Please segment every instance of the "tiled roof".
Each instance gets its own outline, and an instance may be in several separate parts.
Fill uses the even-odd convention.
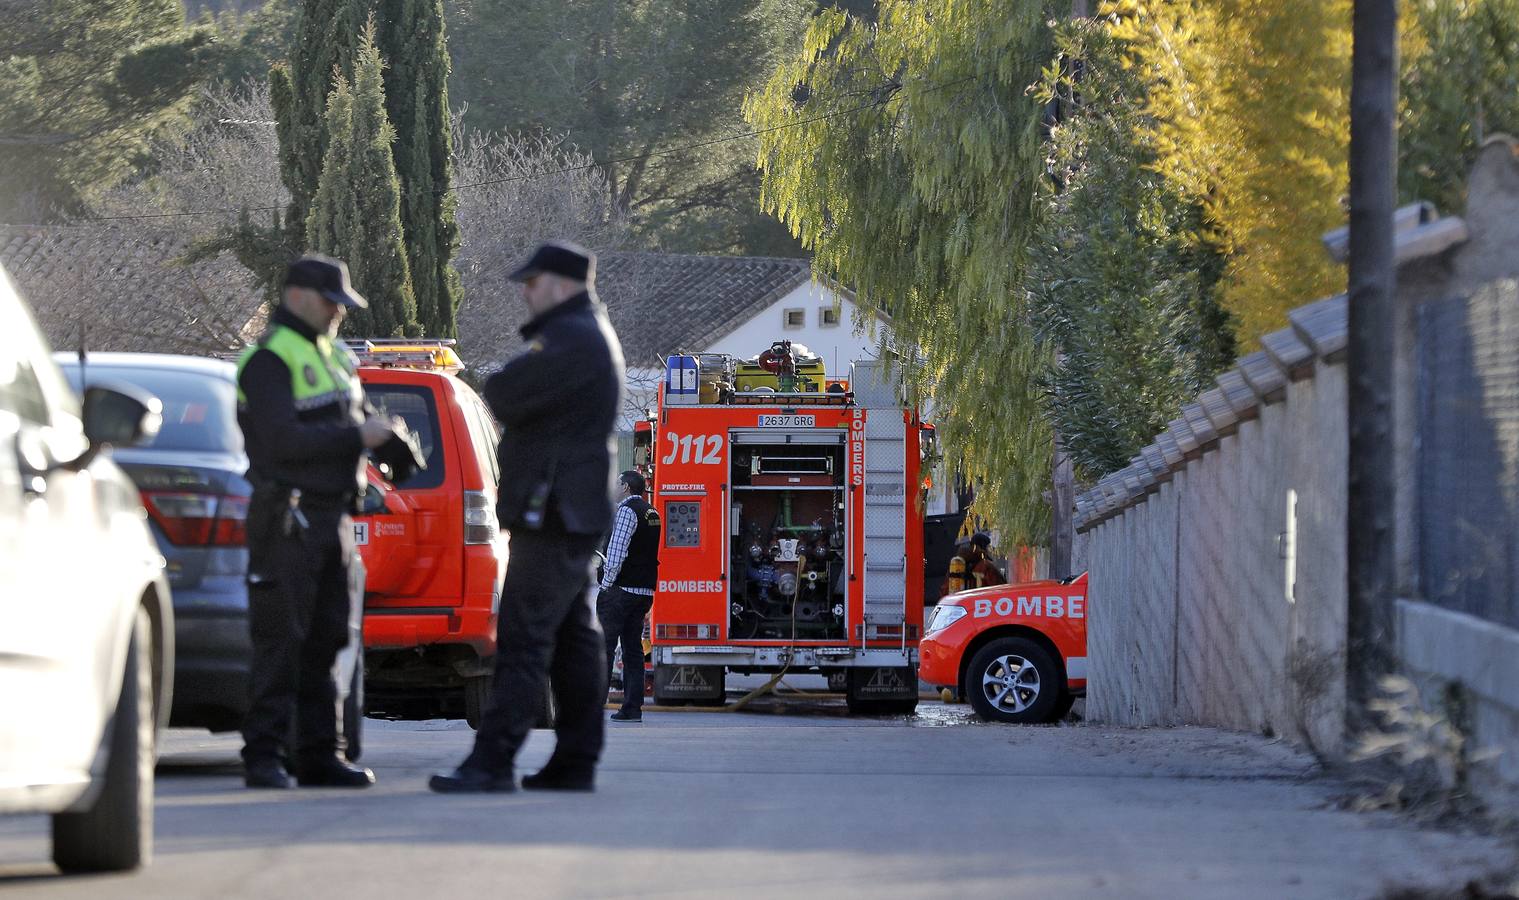
[[[657,365],[659,357],[680,349],[701,350],[812,278],[809,262],[805,259],[713,256],[635,252],[610,252],[597,255],[596,291],[608,310],[630,367]],[[477,288],[467,294],[459,315],[460,348],[466,359],[499,360],[520,341],[516,330],[527,317],[514,289],[488,296]]]
[[[27,299],[51,344],[57,348],[76,348],[83,334],[91,349],[206,354],[234,350],[259,332],[265,316],[262,301],[244,269],[235,260],[221,259],[185,268],[175,261],[186,252],[182,240],[166,231],[135,225],[125,226],[32,226],[0,225],[0,259],[22,295]]]
[[[134,224],[125,226],[0,226],[0,259],[35,312],[54,347],[76,347],[83,327],[92,349],[215,354],[235,349],[258,335],[266,316],[260,296],[237,261],[225,258],[187,269],[175,262],[187,249],[176,234]],[[621,340],[629,366],[656,366],[660,357],[678,349],[701,350],[812,278],[809,261],[803,259],[711,256],[609,251],[598,256],[596,286]],[[458,317],[460,351],[467,361],[488,372],[517,347],[526,312],[515,284],[487,285],[467,282],[465,300]]]

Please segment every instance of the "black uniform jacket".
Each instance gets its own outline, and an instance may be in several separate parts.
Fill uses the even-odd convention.
[[[239,407],[238,421],[244,435],[249,464],[249,479],[257,486],[298,487],[308,499],[349,499],[363,492],[365,484],[365,452],[360,431],[368,403],[348,399],[307,410],[297,410],[292,389],[292,375],[283,361],[273,352],[263,348],[252,355],[243,368],[238,382],[247,401]],[[312,341],[317,334],[312,328],[282,306],[273,312],[273,323],[288,326]]]
[[[611,435],[623,401],[625,373],[620,344],[600,303],[584,291],[531,320],[520,329],[527,347],[485,382],[483,396],[504,431],[499,447],[500,477],[498,516],[503,528],[533,527],[531,516],[523,517],[531,505],[544,504],[545,522],[561,525],[569,533],[594,535],[606,532],[611,526],[615,444]]]

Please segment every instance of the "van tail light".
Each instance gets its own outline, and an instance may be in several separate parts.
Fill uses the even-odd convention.
[[[499,525],[491,498],[487,493],[480,491],[465,491],[464,496],[464,544],[470,545],[490,544],[496,540],[499,532]]]
[[[242,496],[205,493],[143,491],[142,495],[145,507],[171,544],[178,546],[243,546],[246,542],[246,522],[249,498]]]

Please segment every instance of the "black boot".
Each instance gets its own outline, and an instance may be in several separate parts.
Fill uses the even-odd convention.
[[[522,782],[523,788],[533,790],[548,790],[586,792],[594,792],[594,764],[582,763],[559,762],[551,759],[538,773],[523,777]]]
[[[513,773],[509,770],[503,774],[493,774],[477,768],[462,765],[450,773],[437,773],[430,778],[429,787],[432,791],[440,793],[461,793],[512,792],[517,790]]]
[[[297,773],[297,781],[301,787],[328,787],[367,788],[375,783],[373,772],[367,768],[353,765],[335,756],[331,756],[305,763],[300,766]]]
[[[245,785],[250,788],[267,789],[289,789],[295,785],[281,762],[277,759],[270,758],[245,762]]]

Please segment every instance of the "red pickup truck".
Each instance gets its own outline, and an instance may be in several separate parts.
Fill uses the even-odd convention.
[[[1070,579],[1033,581],[974,589],[946,596],[931,611],[920,646],[919,679],[935,686],[948,687],[970,703],[983,720],[1013,723],[1043,723],[1063,719],[1076,697],[1085,695],[1087,668],[1086,614],[1087,574]]]

